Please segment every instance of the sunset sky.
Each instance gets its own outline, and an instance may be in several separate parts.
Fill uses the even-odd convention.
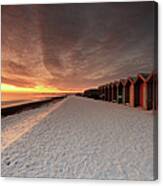
[[[80,91],[90,87],[95,87],[101,84],[107,83],[114,80],[137,74],[139,72],[152,72],[154,60],[153,46],[154,42],[153,31],[153,2],[147,2],[145,3],[118,3],[84,4],[37,5],[32,5],[2,6],[2,84],[3,82],[2,90],[16,88],[28,90],[51,92],[68,91]]]

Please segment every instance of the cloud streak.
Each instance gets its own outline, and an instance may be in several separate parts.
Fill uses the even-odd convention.
[[[114,3],[80,4],[43,5],[2,6],[2,71],[3,81],[25,87],[28,86],[43,85],[52,87],[56,87],[62,90],[79,90],[105,83],[117,79],[136,74],[138,71],[149,72],[153,70],[154,56],[153,52],[154,48],[153,17],[153,2],[140,2],[138,3]]]

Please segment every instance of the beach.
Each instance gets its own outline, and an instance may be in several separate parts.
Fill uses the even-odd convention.
[[[61,178],[106,179],[154,180],[154,163],[153,165],[154,156],[153,152],[154,148],[153,138],[154,134],[154,129],[153,115],[152,111],[144,111],[138,108],[133,108],[123,105],[80,97],[74,96],[70,96],[56,103],[48,103],[38,108],[12,115],[2,118],[2,159],[1,174],[5,177],[38,177]]]

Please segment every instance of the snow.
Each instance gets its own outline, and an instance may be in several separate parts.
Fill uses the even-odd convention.
[[[151,180],[155,179],[154,175],[153,133],[153,112],[145,111],[139,109],[117,104],[79,97],[69,96],[69,97],[55,104],[51,103],[36,109],[19,113],[8,117],[2,118],[2,162],[1,175],[7,177],[33,177],[78,178],[101,179],[123,179],[146,180]]]
[[[2,129],[3,131],[1,135],[2,137],[2,141],[1,148],[2,150],[6,148],[11,144],[18,139],[27,132],[32,129],[32,127],[36,125],[51,112],[55,111],[62,103],[63,101],[54,105],[54,104],[47,104],[46,106],[39,108],[27,111],[22,112],[24,113],[13,115],[15,116],[9,116],[3,119],[2,122]],[[54,101],[52,102],[54,103]]]

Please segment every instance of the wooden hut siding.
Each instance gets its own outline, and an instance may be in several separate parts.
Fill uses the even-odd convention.
[[[140,78],[138,76],[138,78],[135,83],[135,91],[134,89],[135,94],[134,98],[135,100],[135,104],[136,108],[138,106],[144,107],[143,108],[147,107],[145,105],[146,89],[144,81]]]
[[[146,100],[146,104],[145,102],[146,106],[146,109],[149,110],[154,108],[154,102],[153,104],[154,96],[154,82],[155,81],[151,80],[150,81],[146,83],[146,92],[147,90],[146,96],[147,94]]]
[[[100,98],[106,101],[109,101],[121,103],[128,104],[133,107],[139,106],[146,110],[154,109],[157,110],[158,108],[158,79],[157,75],[153,73],[149,74],[142,73],[137,75],[137,77],[130,77],[127,79],[122,79],[118,82],[116,81],[112,83],[100,86],[98,89],[100,93]]]
[[[145,82],[144,85],[144,99],[143,106],[142,106],[145,110],[149,110],[153,109],[153,105],[154,107],[153,102],[153,97],[154,99],[153,94],[153,90],[154,86],[153,85],[153,81],[149,81],[151,82]]]
[[[99,95],[101,96],[99,96],[101,100],[104,100],[104,86],[100,86],[99,88],[98,86]]]
[[[131,84],[128,80],[124,88],[125,93],[124,94],[125,101],[123,102],[126,104],[130,103],[130,86]]]
[[[86,97],[90,98],[99,99],[99,90],[97,89],[87,89],[86,91],[85,89],[83,96]]]
[[[113,102],[113,83],[110,83],[110,85],[111,91],[110,89],[111,93],[111,95],[110,93],[111,97],[111,102]]]
[[[107,101],[108,101],[108,88],[107,84],[104,88],[104,100]]]
[[[122,84],[122,103],[125,104],[126,102],[126,84],[127,80],[123,79],[120,80],[120,81]]]
[[[129,80],[123,80],[125,79],[121,80],[122,84],[123,87],[121,88],[123,88],[122,92],[123,90],[122,95],[122,103],[125,104],[129,104],[130,102],[130,84],[131,84]]]
[[[116,84],[112,84],[112,102],[117,102],[117,88]]]
[[[112,84],[108,85],[108,100],[109,102],[112,101],[112,89],[111,85]]]
[[[150,110],[150,109],[154,108],[154,102],[153,104],[154,94],[154,88],[155,90],[153,83],[154,85],[153,78],[153,74],[138,74],[137,79],[135,83],[135,106],[140,106],[144,109],[146,110]]]
[[[129,100],[130,98],[129,102],[130,106],[134,107],[135,105],[135,93],[134,88],[135,90],[134,83],[131,83],[129,89],[130,94],[129,92],[130,96]]]
[[[117,101],[118,103],[122,103],[123,95],[123,86],[121,82],[118,82],[117,85]]]
[[[152,109],[157,110],[157,103],[158,99],[157,90],[157,75],[153,73],[150,75],[149,76],[146,82],[147,82],[147,94],[146,105],[146,109],[148,110]]]
[[[142,106],[143,108],[145,97],[144,99],[145,93],[144,92],[145,90],[144,83],[142,83],[140,84],[139,95],[139,101],[138,105]]]
[[[154,89],[155,89],[154,87],[153,74],[147,74],[149,75],[145,74],[144,77],[142,74],[138,74],[138,82],[142,82],[141,83],[139,91],[139,102],[138,106],[141,106],[143,109],[148,110],[153,109],[154,107],[154,102],[153,104],[154,96]]]
[[[153,90],[154,88],[153,93],[153,108],[154,110],[158,110],[158,78],[156,74],[154,74],[153,83],[153,88],[154,86]]]
[[[126,92],[125,88],[126,90],[125,85],[123,85],[123,91],[122,89],[123,93],[122,102],[124,104],[126,104]]]
[[[129,84],[128,83],[129,89],[129,104],[131,107],[135,107],[135,98],[136,94],[135,89],[135,82],[136,78],[134,77],[131,78],[131,77],[128,78]]]

